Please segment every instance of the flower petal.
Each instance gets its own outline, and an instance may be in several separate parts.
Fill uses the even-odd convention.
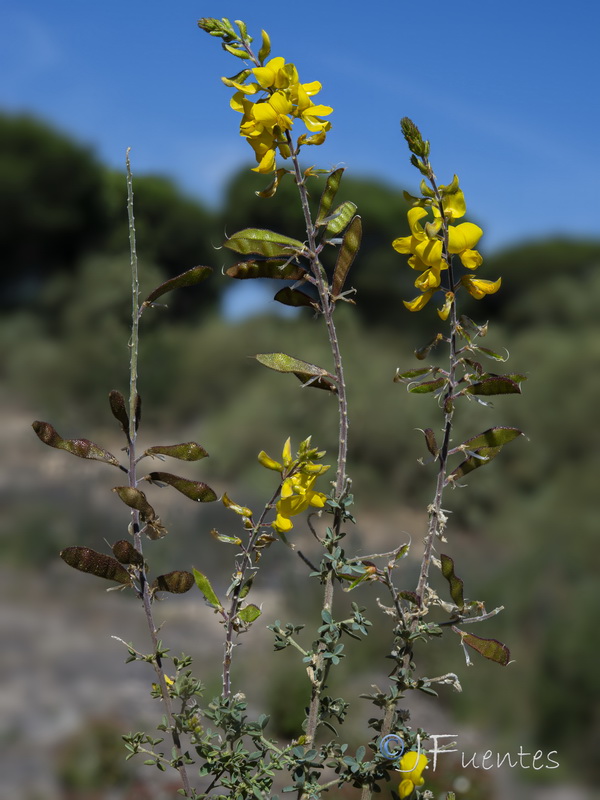
[[[436,290],[432,289],[415,298],[411,301],[403,301],[404,305],[409,311],[413,312],[422,310],[427,304]]]
[[[460,253],[473,248],[477,243],[483,234],[483,230],[473,223],[462,223],[457,226],[449,226],[448,232],[449,248],[449,253]]]

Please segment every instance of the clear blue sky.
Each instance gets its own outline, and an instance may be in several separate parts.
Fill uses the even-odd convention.
[[[122,168],[126,148],[131,145],[134,172],[159,172],[174,177],[188,193],[216,203],[226,179],[251,157],[250,147],[238,135],[239,116],[227,107],[231,91],[222,85],[219,76],[233,74],[241,63],[221,50],[219,41],[198,30],[196,20],[203,16],[243,18],[258,37],[262,26],[270,32],[274,53],[296,63],[303,81],[319,80],[324,85],[319,100],[335,107],[327,145],[313,152],[324,167],[344,162],[351,174],[376,176],[396,185],[416,187],[418,179],[407,157],[398,122],[408,114],[432,142],[432,162],[442,183],[458,172],[470,211],[486,229],[483,244],[489,249],[553,233],[592,237],[600,236],[600,204],[598,200],[600,107],[598,102],[600,5],[586,0],[563,2],[528,0],[474,0],[426,3],[307,0],[295,4],[269,1],[255,3],[121,0],[86,3],[64,0],[4,0],[0,14],[0,109],[12,111],[31,111],[93,147],[104,162]]]

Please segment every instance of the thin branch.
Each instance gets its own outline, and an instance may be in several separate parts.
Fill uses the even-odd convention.
[[[130,384],[129,407],[129,487],[137,488],[136,459],[137,416],[138,396],[137,390],[139,333],[139,291],[138,268],[133,201],[133,184],[130,160],[130,148],[126,152],[127,185],[128,195],[127,199],[132,285],[132,333],[130,343]],[[151,604],[152,599],[144,565],[137,569],[139,590],[152,643],[154,656],[153,664],[157,677],[173,743],[178,769],[186,797],[192,797],[192,791],[183,758],[183,752],[179,734],[174,717],[168,688],[159,652],[158,632],[154,622]],[[131,528],[135,547],[142,554],[142,542],[139,512],[133,508]]]

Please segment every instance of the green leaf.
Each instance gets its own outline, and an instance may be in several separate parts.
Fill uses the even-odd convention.
[[[120,583],[124,585],[131,585],[131,578],[127,570],[114,558],[97,552],[87,547],[75,546],[65,548],[60,554],[61,558],[70,566],[80,571]]]
[[[317,217],[315,223],[318,226],[323,225],[324,221],[327,217],[332,204],[340,184],[344,170],[344,168],[338,168],[331,173],[327,179],[325,187],[321,196]]]
[[[310,363],[295,358],[283,353],[272,353],[268,354],[257,354],[255,357],[260,363],[276,371],[293,374],[306,385],[309,385],[335,392],[337,392],[334,377],[328,372],[322,368]]]
[[[403,373],[400,373],[397,371],[394,377],[394,382],[401,382],[413,379],[428,374],[432,371],[433,367],[427,367],[425,368],[409,370]]]
[[[189,571],[174,571],[158,576],[153,582],[151,588],[157,591],[162,591],[181,594],[189,591],[195,582],[194,576]]]
[[[64,450],[80,458],[94,460],[98,460],[118,467],[124,471],[127,471],[112,454],[87,439],[77,439],[65,440],[60,436],[51,424],[41,421],[33,421],[32,426],[37,436],[42,442],[51,447]]]
[[[450,594],[455,605],[461,610],[464,606],[463,581],[455,574],[454,567],[454,563],[452,558],[444,554],[440,554],[441,566],[442,573],[448,582],[450,587]]]
[[[328,218],[326,218],[327,224],[326,230],[324,236],[328,239],[333,237],[340,233],[346,227],[353,217],[357,209],[356,204],[351,201],[346,201],[336,208],[333,214]]]
[[[502,445],[497,447],[486,447],[478,448],[475,455],[471,456],[464,461],[447,476],[446,484],[458,480],[474,470],[486,465],[498,455],[502,449]]]
[[[308,295],[301,291],[290,287],[284,287],[275,294],[274,300],[282,304],[293,307],[308,307],[315,308],[316,301]]]
[[[202,593],[209,604],[218,609],[223,608],[218,598],[215,593],[209,580],[204,574],[194,568],[193,569],[193,574],[196,585]]]
[[[463,391],[470,394],[486,396],[508,394],[520,394],[521,390],[518,382],[506,376],[482,376],[482,380],[471,385]]]
[[[205,266],[197,266],[173,278],[168,280],[156,288],[144,301],[142,305],[144,307],[148,306],[161,296],[175,289],[194,285],[206,279],[212,273],[212,268]]]
[[[206,483],[189,480],[166,472],[152,472],[145,478],[155,482],[164,483],[171,486],[192,500],[199,502],[212,502],[217,500],[217,495]]]
[[[479,346],[472,346],[472,350],[473,349],[495,360],[502,362],[506,362],[508,359],[508,354],[504,355],[504,356],[497,353],[488,348]]]
[[[254,604],[249,604],[238,612],[238,617],[244,622],[249,624],[256,620],[262,613],[259,607]]]
[[[306,270],[296,264],[292,263],[288,259],[274,258],[260,260],[251,260],[238,263],[227,269],[224,273],[232,278],[245,280],[246,279],[265,278],[287,280],[298,280],[303,278],[306,274]]]
[[[510,652],[508,647],[504,644],[494,639],[485,639],[472,634],[459,631],[462,641],[478,652],[487,659],[491,660],[505,667],[510,662]]]
[[[246,51],[228,44],[223,44],[224,49],[231,54],[237,57],[242,59],[246,59],[250,58],[249,54]]]
[[[304,249],[303,243],[298,240],[265,229],[247,228],[232,235],[223,245],[227,248],[244,255],[253,253],[268,257],[272,257],[285,255],[289,256],[295,253],[302,253]]]
[[[191,461],[196,461],[208,457],[207,451],[201,446],[194,442],[181,443],[181,444],[161,446],[154,446],[149,448],[145,451],[145,455],[166,455],[180,460]]]
[[[506,444],[524,434],[522,431],[516,428],[499,426],[491,428],[478,435],[466,440],[465,442],[449,451],[449,455],[461,451],[465,448],[476,451],[483,447],[498,447]]]
[[[443,387],[447,382],[447,378],[443,377],[430,381],[424,381],[408,387],[408,391],[412,393],[428,393],[433,392]]]
[[[129,540],[119,540],[111,547],[114,557],[122,564],[132,564],[136,566],[140,566],[143,565],[143,556],[133,545]]]
[[[354,260],[360,246],[362,233],[362,226],[361,217],[357,215],[353,217],[344,235],[334,270],[332,285],[332,293],[334,298],[340,294],[346,279],[349,270]]]

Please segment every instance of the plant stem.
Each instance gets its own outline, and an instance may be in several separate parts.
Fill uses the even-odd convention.
[[[280,494],[283,480],[271,498],[265,506],[258,522],[253,528],[247,544],[243,549],[243,559],[241,564],[236,564],[237,573],[236,575],[237,583],[233,591],[229,610],[226,614],[226,636],[224,646],[224,654],[222,678],[222,693],[224,698],[229,698],[231,694],[231,671],[233,648],[233,635],[235,631],[235,622],[242,600],[241,593],[246,581],[246,575],[249,569],[258,569],[252,562],[252,556],[255,544],[261,533],[265,518]]]
[[[449,349],[449,367],[447,388],[443,400],[443,406],[445,418],[443,442],[438,456],[439,466],[433,503],[428,507],[429,518],[424,550],[416,592],[419,607],[423,607],[424,599],[435,542],[444,528],[446,519],[442,507],[443,494],[446,482],[447,461],[452,429],[454,412],[453,395],[456,388],[456,374],[457,364],[456,341],[457,318],[456,298],[451,307]],[[429,179],[434,192],[442,221],[443,256],[448,266],[448,283],[450,292],[454,290],[454,278],[452,260],[448,247],[448,224],[444,215],[442,197],[436,183],[434,175],[430,168]],[[418,619],[414,619],[414,626],[418,625]]]
[[[139,288],[135,225],[133,203],[133,184],[130,160],[130,148],[126,154],[127,184],[127,199],[132,287],[132,332],[130,344],[129,441],[129,486],[137,489],[136,453],[138,394],[137,390],[139,335]],[[178,769],[186,797],[192,797],[192,791],[183,758],[183,750],[173,714],[172,706],[159,651],[158,633],[153,618],[151,603],[152,598],[144,564],[137,571],[140,593],[155,657],[153,663],[159,684],[173,743]],[[133,508],[131,528],[135,547],[139,553],[143,554],[139,512]]]
[[[319,260],[316,239],[316,229],[311,216],[305,179],[301,171],[298,158],[298,151],[294,148],[289,131],[285,132],[292,159],[295,179],[299,192],[306,227],[311,273],[318,291],[322,313],[325,319],[331,351],[333,358],[338,400],[339,424],[338,454],[335,490],[335,500],[340,501],[345,493],[347,484],[348,420],[347,396],[341,354],[337,333],[333,319],[334,303],[331,298],[324,270]],[[324,666],[324,646],[320,647],[312,672],[312,690],[305,733],[306,745],[312,747],[319,721],[319,711],[321,695],[325,685],[326,673]],[[325,579],[323,603],[323,610],[330,613],[333,607],[334,589],[334,573],[330,569]],[[341,508],[336,508],[334,514],[334,523],[333,528],[335,536],[339,536],[343,516]]]

